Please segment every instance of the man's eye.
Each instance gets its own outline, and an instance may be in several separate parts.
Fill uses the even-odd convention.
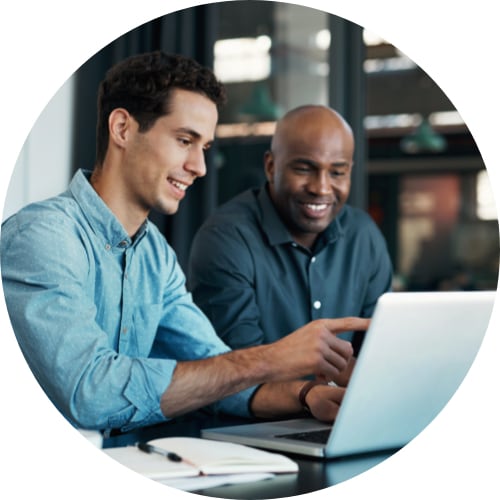
[[[309,167],[305,165],[295,165],[293,168],[294,171],[300,173],[306,173],[310,171],[310,167]]]
[[[191,139],[181,137],[177,140],[184,146],[188,146],[192,143]]]

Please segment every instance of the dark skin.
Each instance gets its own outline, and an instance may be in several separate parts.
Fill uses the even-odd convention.
[[[272,200],[288,230],[296,242],[311,249],[318,236],[334,219],[347,200],[350,190],[354,148],[354,141],[351,129],[337,113],[329,108],[318,106],[307,106],[291,112],[278,123],[273,139],[271,149],[265,156],[265,171],[269,184],[269,192]]]

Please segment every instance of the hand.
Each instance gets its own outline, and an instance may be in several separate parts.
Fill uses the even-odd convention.
[[[338,386],[343,387],[347,387],[349,381],[355,366],[356,359],[353,355],[349,360],[345,369],[341,371],[338,375],[334,377],[330,380],[328,380],[323,376],[318,376],[317,379],[325,383],[325,384],[329,382],[333,382]]]
[[[349,362],[354,352],[351,343],[337,337],[337,334],[347,331],[356,330],[367,330],[369,323],[369,319],[348,317],[346,318],[316,320],[309,323],[276,342],[267,345],[266,349],[268,362],[275,365],[276,369],[273,380],[282,380],[300,378],[313,374],[323,378],[328,381],[337,379],[343,370],[348,370]]]
[[[334,421],[337,415],[346,390],[344,387],[338,387],[326,385],[315,385],[307,394],[305,400],[313,416],[320,421],[329,422]]]

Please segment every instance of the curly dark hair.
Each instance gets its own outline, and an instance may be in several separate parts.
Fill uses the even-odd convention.
[[[109,137],[108,122],[109,116],[113,109],[120,107],[126,109],[138,123],[140,132],[145,132],[150,129],[158,118],[169,113],[170,98],[173,89],[183,89],[199,93],[206,96],[219,108],[226,102],[226,95],[224,86],[218,81],[212,71],[190,58],[179,55],[168,54],[161,51],[155,51],[130,57],[112,67],[107,73],[99,87],[97,104],[98,112],[96,136],[96,166],[102,165],[108,146]]]

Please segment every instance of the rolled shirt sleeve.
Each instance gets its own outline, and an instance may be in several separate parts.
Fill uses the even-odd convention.
[[[134,358],[114,350],[109,334],[97,320],[102,315],[89,292],[92,272],[96,272],[80,239],[65,219],[51,214],[29,218],[28,226],[15,219],[2,230],[2,268],[4,292],[13,328],[24,355],[35,376],[49,397],[65,416],[77,426],[99,429],[121,427],[126,424],[141,425],[164,418],[159,413],[158,397],[166,389],[175,367],[174,360],[149,360],[146,356]]]

